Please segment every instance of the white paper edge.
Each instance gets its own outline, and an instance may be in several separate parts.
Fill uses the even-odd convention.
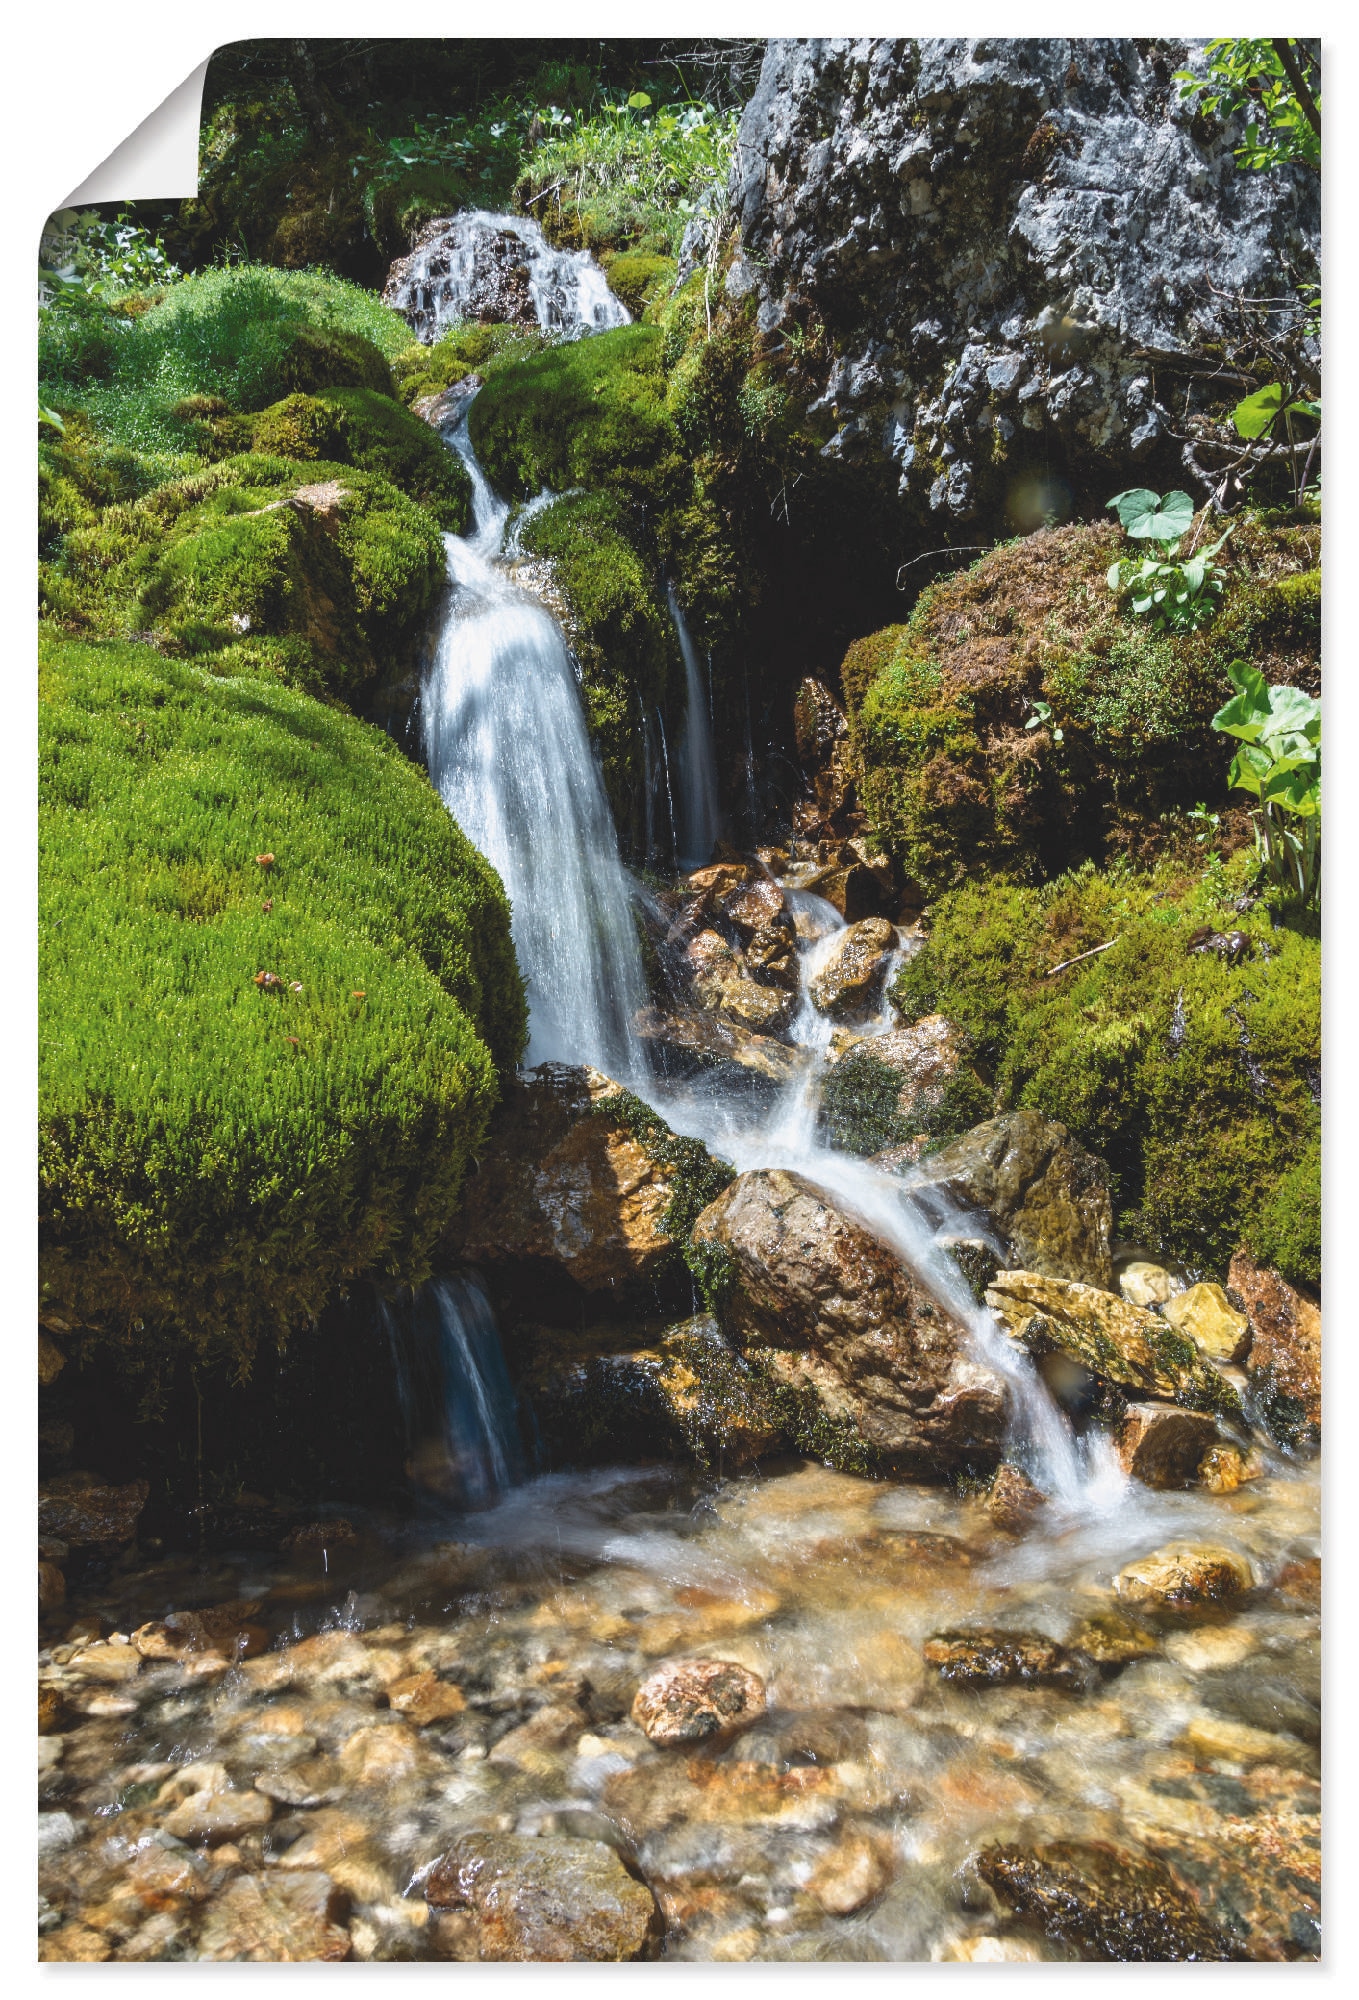
[[[198,194],[200,120],[205,77],[210,57],[206,59],[153,111],[65,198],[64,208],[136,200],[170,200],[194,197]]]

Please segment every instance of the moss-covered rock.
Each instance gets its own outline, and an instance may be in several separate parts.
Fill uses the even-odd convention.
[[[448,816],[425,777],[378,731],[264,678],[218,677],[143,648],[45,640],[42,651],[41,1188],[44,1299],[68,1322],[90,1324],[140,1358],[184,1346],[247,1366],[257,1343],[305,1328],[343,1281],[368,1270],[418,1281],[451,1214],[506,1072],[522,1052],[527,1016],[500,882]]]
[[[471,518],[471,481],[464,465],[431,428],[390,396],[363,388],[326,390],[315,396],[295,394],[264,410],[249,423],[251,450],[296,461],[327,461],[350,464],[380,476],[426,508],[444,531],[465,534]]]
[[[1220,614],[1197,634],[1161,634],[1116,606],[1104,575],[1124,540],[1112,526],[1044,530],[992,551],[966,571],[924,591],[909,621],[854,643],[841,666],[862,804],[875,832],[911,875],[934,891],[986,867],[1037,880],[1081,859],[1130,852],[1146,859],[1167,844],[1166,820],[1198,804],[1225,806],[1228,757],[1208,725],[1230,690],[1225,668],[1243,653],[1272,680],[1316,688],[1319,664],[1318,530],[1310,525],[1274,526],[1246,517],[1227,546],[1228,582]],[[1048,704],[1052,722],[1030,729],[1038,701]]]
[[[965,1035],[1001,1110],[1026,1104],[1057,1118],[1111,1169],[1119,1231],[1181,1261],[1195,1275],[1220,1278],[1236,1245],[1243,1240],[1294,1280],[1319,1281],[1318,1181],[1320,1018],[1320,953],[1317,938],[1272,923],[1267,907],[1250,896],[1251,857],[1243,854],[1196,875],[1166,861],[1149,873],[1084,867],[1042,888],[999,879],[966,884],[938,899],[925,945],[898,973],[892,996],[909,1021],[942,1011]]]

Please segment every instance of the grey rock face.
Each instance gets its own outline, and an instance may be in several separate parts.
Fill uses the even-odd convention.
[[[773,40],[742,122],[730,193],[740,221],[740,245],[727,280],[733,296],[754,292],[765,331],[822,321],[832,346],[815,403],[831,428],[828,455],[888,454],[900,467],[900,492],[947,519],[1004,514],[1026,529],[1062,497],[1024,481],[1049,453],[1074,482],[1106,480],[1111,467],[1184,477],[1180,442],[1171,436],[1197,378],[1184,362],[1221,337],[1230,308],[1218,293],[1284,294],[1292,275],[1312,279],[1319,250],[1319,177],[1301,166],[1254,174],[1233,161],[1237,130],[1198,119],[1172,79],[1175,69],[1203,67],[1203,44],[1121,38]]]

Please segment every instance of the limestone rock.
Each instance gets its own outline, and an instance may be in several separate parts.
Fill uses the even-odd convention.
[[[819,1010],[833,1016],[846,1016],[869,1011],[877,1004],[892,952],[898,947],[897,929],[881,917],[869,917],[851,924],[810,985],[811,997]]]
[[[1255,1577],[1249,1560],[1234,1551],[1214,1546],[1172,1543],[1123,1567],[1114,1582],[1117,1593],[1129,1603],[1173,1609],[1186,1609],[1232,1602],[1254,1587]]]
[[[1057,1349],[1095,1376],[1142,1396],[1172,1401],[1184,1407],[1241,1419],[1240,1399],[1231,1384],[1161,1317],[1091,1285],[1044,1276],[1029,1270],[1001,1271],[986,1295],[986,1303],[998,1314],[1007,1332],[1038,1356]]]
[[[1115,1434],[1115,1448],[1126,1471],[1145,1485],[1165,1489],[1181,1489],[1197,1484],[1204,1457],[1217,1439],[1216,1425],[1212,1417],[1165,1403],[1131,1402]]]
[[[822,361],[806,364],[813,407],[831,433],[824,451],[843,460],[887,458],[907,500],[948,520],[976,522],[975,541],[1012,531],[1004,514],[1020,465],[1061,464],[1071,484],[1103,494],[1127,483],[1130,460],[1159,491],[1185,480],[1177,440],[1183,412],[1148,362],[1148,354],[1201,354],[1228,331],[1231,296],[1267,292],[1281,263],[1314,276],[1320,239],[1318,175],[1301,166],[1244,174],[1233,159],[1242,122],[1202,120],[1171,79],[1181,65],[1204,73],[1203,43],[1114,37],[1093,41],[948,37],[771,39],[757,86],[744,110],[729,191],[741,238],[725,284],[732,297],[751,296],[764,332],[816,315],[830,334]]]
[[[1008,1245],[1012,1263],[1026,1270],[1106,1289],[1112,1284],[1111,1238],[1113,1213],[1104,1165],[1072,1139],[1065,1126],[1033,1109],[1020,1109],[984,1122],[934,1152],[906,1175],[907,1184],[929,1207],[930,1200],[981,1212]]]
[[[1091,1958],[1116,1961],[1236,1961],[1245,1956],[1234,1942],[1207,1919],[1194,1895],[1159,1861],[1102,1843],[1059,1842],[1036,1847],[997,1845],[983,1849],[976,1858],[977,1870],[1005,1907],[1060,1942],[1078,1947]]]
[[[1249,1318],[1252,1339],[1247,1368],[1254,1396],[1275,1438],[1292,1448],[1311,1452],[1319,1447],[1321,1428],[1321,1317],[1319,1308],[1288,1284],[1277,1272],[1258,1266],[1245,1250],[1238,1250],[1230,1263],[1227,1291]]]
[[[1163,1315],[1170,1324],[1193,1341],[1201,1352],[1217,1363],[1236,1363],[1243,1359],[1250,1342],[1250,1322],[1246,1315],[1232,1309],[1222,1287],[1212,1283],[1199,1283],[1163,1302]]]
[[[632,1718],[653,1742],[669,1747],[728,1736],[753,1723],[765,1710],[765,1687],[759,1676],[735,1663],[718,1660],[682,1660],[662,1667],[639,1687],[632,1705]]]
[[[721,899],[720,907],[724,916],[746,939],[773,925],[786,914],[785,895],[777,883],[765,877],[734,889]]]
[[[1040,1633],[979,1630],[940,1634],[925,1641],[923,1658],[946,1682],[965,1687],[1046,1686],[1079,1693],[1088,1689],[1095,1679],[1089,1661]]]
[[[149,1494],[149,1482],[143,1479],[113,1487],[91,1473],[76,1471],[43,1482],[39,1489],[39,1525],[41,1534],[58,1537],[75,1547],[105,1549],[123,1546],[134,1538],[139,1517]]]
[[[1162,1266],[1147,1259],[1134,1258],[1119,1265],[1116,1274],[1119,1294],[1131,1304],[1143,1307],[1162,1305],[1172,1298],[1180,1287],[1173,1274]]]
[[[649,1043],[663,1074],[684,1076],[725,1071],[732,1084],[761,1082],[777,1086],[788,1083],[806,1063],[805,1054],[770,1036],[756,1034],[734,1022],[696,1008],[646,1008],[634,1020],[635,1032]]]
[[[616,1083],[595,1070],[547,1063],[514,1082],[473,1175],[469,1178],[449,1246],[499,1284],[549,1307],[554,1317],[581,1293],[606,1296],[620,1307],[634,1296],[653,1303],[657,1284],[684,1273],[677,1240],[671,1232],[671,1206],[682,1187],[696,1179],[703,1192],[720,1185],[725,1174],[697,1141],[677,1139],[658,1117]]]
[[[214,1845],[236,1841],[242,1834],[267,1825],[272,1817],[272,1805],[260,1791],[210,1788],[196,1791],[178,1805],[164,1821],[165,1831],[187,1842]]]
[[[999,1459],[1005,1426],[1008,1394],[1001,1377],[973,1357],[967,1330],[930,1295],[892,1250],[802,1176],[775,1169],[745,1174],[699,1216],[692,1238],[697,1253],[710,1255],[727,1284],[723,1321],[750,1357],[885,1469],[930,1473]]]
[[[389,1685],[387,1692],[389,1706],[420,1727],[463,1713],[467,1706],[466,1698],[460,1688],[440,1679],[430,1670],[403,1678]]]
[[[1033,1524],[1034,1519],[1046,1503],[1046,1497],[1019,1467],[1007,1462],[998,1468],[987,1494],[985,1504],[987,1512],[996,1526],[1009,1533],[1022,1533]]]
[[[435,1909],[469,1907],[476,1919],[478,1955],[483,1962],[626,1962],[638,1958],[658,1927],[652,1892],[627,1873],[613,1848],[604,1843],[553,1836],[527,1837],[501,1833],[474,1833],[463,1836],[426,1876],[425,1895]]]
[[[929,1015],[910,1025],[848,1043],[834,1054],[833,1067],[853,1057],[870,1060],[896,1072],[902,1080],[896,1108],[903,1117],[922,1109],[937,1098],[943,1087],[957,1071],[962,1059],[960,1036],[944,1015]]]
[[[197,1957],[210,1961],[285,1962],[310,1961],[337,1962],[350,1956],[350,1936],[342,1921],[348,1900],[327,1875],[316,1870],[236,1874],[208,1907],[197,1945]]]

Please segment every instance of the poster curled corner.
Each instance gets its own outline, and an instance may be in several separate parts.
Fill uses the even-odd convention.
[[[198,189],[200,119],[208,57],[65,198],[64,208],[135,200],[169,200],[196,197]]]

